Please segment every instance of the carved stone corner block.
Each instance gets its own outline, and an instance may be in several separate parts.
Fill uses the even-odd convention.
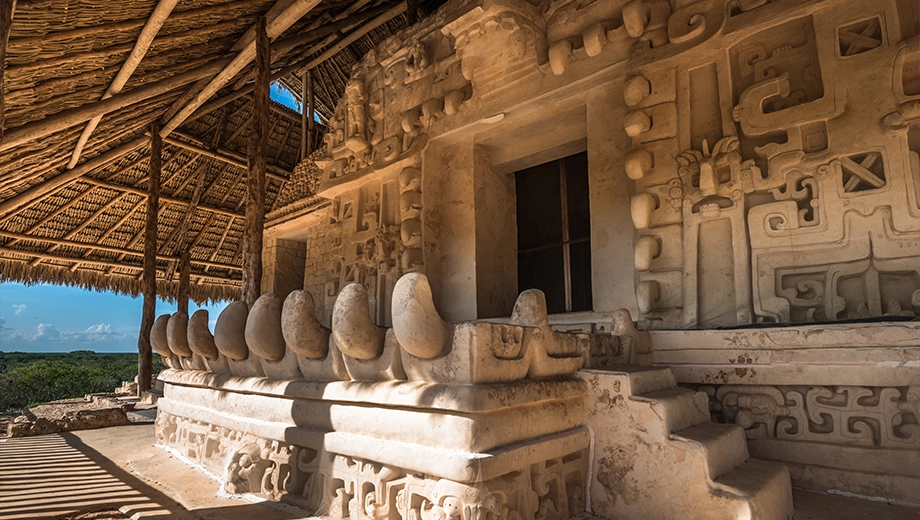
[[[403,366],[410,380],[454,384],[494,383],[516,381],[526,377],[531,364],[532,352],[524,341],[524,327],[480,322],[462,322],[454,325],[450,348],[447,352],[434,359],[420,359],[403,350],[402,355]]]

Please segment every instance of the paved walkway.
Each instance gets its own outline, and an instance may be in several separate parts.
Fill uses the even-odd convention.
[[[217,497],[217,483],[160,449],[154,447],[154,425],[147,424],[13,439],[0,439],[0,520],[55,518],[74,513],[114,508],[133,519],[156,519],[285,520],[297,517],[263,505],[237,500]]]
[[[136,425],[15,439],[0,439],[0,516],[1,520],[55,518],[80,512],[115,509],[134,519],[285,520],[305,517],[277,509],[273,506],[217,497],[218,483],[154,445],[154,428],[152,424]],[[920,509],[902,507],[846,497],[794,490],[796,520],[920,520]]]

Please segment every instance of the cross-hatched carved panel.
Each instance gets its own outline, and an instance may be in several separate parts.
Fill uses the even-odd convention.
[[[842,180],[845,193],[851,193],[879,189],[886,185],[886,178],[884,164],[880,152],[870,152],[841,158]]]
[[[874,17],[850,24],[838,27],[837,32],[838,48],[841,57],[847,57],[862,53],[882,46],[883,42],[883,28],[881,20],[879,16]]]

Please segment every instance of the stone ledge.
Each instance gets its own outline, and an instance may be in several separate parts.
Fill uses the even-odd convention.
[[[487,412],[509,407],[573,398],[584,398],[587,394],[586,383],[577,379],[568,379],[548,381],[529,380],[489,385],[451,385],[412,381],[356,382],[323,382],[303,380],[276,380],[263,377],[242,377],[203,371],[169,369],[161,373],[160,380],[174,385],[205,388],[241,393],[281,397],[288,399],[317,399],[340,402],[374,404],[393,407],[427,408],[440,410],[466,412]]]

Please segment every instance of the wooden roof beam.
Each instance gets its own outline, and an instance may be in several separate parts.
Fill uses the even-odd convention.
[[[102,97],[103,101],[120,92],[139,65],[151,46],[157,33],[165,23],[179,0],[159,0],[141,32],[130,54],[121,67],[118,73]],[[71,158],[66,169],[72,169],[77,165],[84,147],[103,116],[101,114],[92,118],[87,124],[76,145]]]
[[[87,177],[80,180],[81,181],[119,191],[137,194],[146,197],[148,192],[145,189],[109,182]],[[244,215],[235,211],[199,203],[198,208],[204,210],[225,215],[236,218],[243,218]],[[161,195],[160,200],[165,203],[183,205],[187,205],[190,201],[183,199]]]
[[[123,109],[132,105],[169,92],[182,86],[213,74],[223,69],[230,61],[229,59],[220,59],[199,68],[158,81],[100,101],[69,110],[63,111],[48,117],[16,128],[7,133],[0,143],[0,152],[8,150],[25,143],[87,121],[96,116]]]
[[[147,21],[147,17],[138,19],[128,20],[113,23],[52,32],[30,37],[11,39],[9,43],[10,47],[27,47],[39,44],[44,44],[54,41],[74,39],[102,34],[110,32],[124,32],[143,27]],[[226,11],[253,4],[251,0],[237,0],[207,7],[178,12],[172,15],[171,21],[181,21],[201,16],[202,17],[220,13]]]
[[[238,43],[242,48],[237,56],[228,64],[187,104],[163,126],[160,132],[161,136],[166,137],[175,130],[204,103],[215,94],[254,59],[256,54],[255,31],[251,27]],[[276,38],[308,12],[320,4],[321,0],[279,0],[266,15],[266,32],[269,38]]]
[[[5,123],[3,114],[5,108],[3,82],[7,44],[11,29],[13,16],[15,10],[16,0],[0,0],[0,142],[2,142],[4,133]]]
[[[133,275],[121,273],[112,273],[117,268],[141,271],[143,266],[137,265],[126,265],[111,261],[103,260],[91,260],[80,260],[81,264],[87,264],[108,267],[106,274],[115,276],[134,277]],[[240,279],[210,276],[205,273],[193,273],[191,279],[206,280],[213,284],[239,286]],[[0,259],[17,261],[24,261],[18,258],[12,258],[2,255],[37,256],[41,254],[10,249],[5,247],[0,247]],[[58,257],[53,255],[44,255],[43,260],[50,261],[72,261],[68,258]],[[165,271],[159,268],[157,273],[162,273]],[[63,268],[65,266],[54,266]],[[87,267],[84,269],[91,269]]]
[[[94,170],[108,165],[114,161],[147,144],[149,138],[142,136],[113,149],[83,163],[74,169],[68,170],[7,200],[0,203],[0,216],[7,215],[27,205],[35,202],[44,196],[57,189],[76,180]]]
[[[332,47],[314,59],[302,60],[290,65],[271,75],[271,81],[275,81],[291,73],[300,74],[321,64],[364,35],[402,13],[406,10],[406,1],[401,1],[360,28],[350,33]],[[202,106],[190,117],[199,118],[227,104],[251,93],[254,88],[254,83],[249,85]],[[305,54],[309,56],[334,42],[339,37],[333,33],[319,43],[311,47]]]
[[[246,159],[235,152],[219,147],[215,150],[210,150],[198,144],[191,143],[172,137],[166,137],[162,140],[167,144],[188,150],[226,163],[241,168],[247,168]],[[292,173],[277,165],[271,164],[268,167],[268,176],[272,178],[283,182],[289,180]],[[192,136],[173,132],[174,135],[191,140],[200,141]]]

